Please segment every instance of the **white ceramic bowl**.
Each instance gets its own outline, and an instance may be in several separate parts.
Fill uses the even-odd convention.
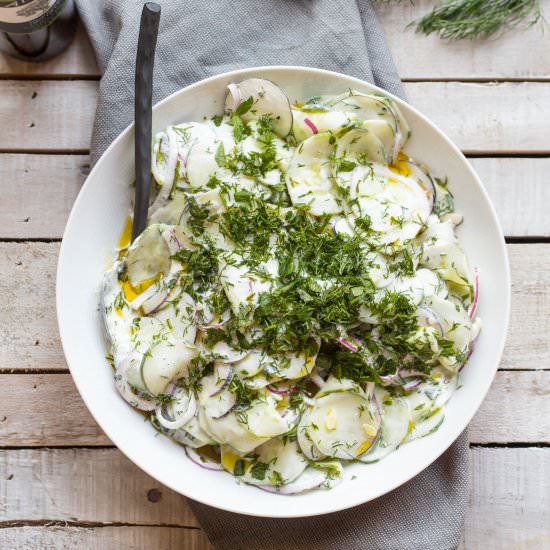
[[[126,129],[112,144],[94,167],[76,201],[67,225],[60,254],[57,277],[57,313],[63,347],[73,377],[82,397],[96,420],[111,440],[131,460],[155,479],[178,492],[208,505],[239,513],[270,517],[294,517],[323,514],[355,506],[385,494],[415,476],[440,456],[468,425],[490,387],[502,353],[509,315],[510,291],[509,270],[503,236],[492,206],[480,181],[465,158],[444,134],[414,108],[394,97],[413,130],[405,152],[429,166],[436,175],[449,177],[450,187],[455,196],[457,211],[464,214],[465,222],[458,232],[472,265],[479,267],[481,284],[479,314],[485,324],[473,355],[462,376],[462,387],[448,404],[445,422],[436,433],[403,446],[380,462],[372,465],[356,464],[346,467],[346,480],[330,491],[319,490],[294,496],[272,494],[241,484],[228,474],[203,470],[187,459],[181,447],[161,435],[119,396],[113,382],[112,372],[105,359],[107,345],[98,306],[98,291],[104,270],[118,240],[129,205],[128,184],[134,179],[133,125]],[[286,90],[291,100],[302,99],[315,95],[340,93],[350,88],[366,92],[376,88],[360,80],[332,72],[302,67],[264,67],[231,72],[203,80],[168,97],[154,107],[153,132],[183,121],[196,121],[221,112],[228,83],[255,76],[271,79]]]

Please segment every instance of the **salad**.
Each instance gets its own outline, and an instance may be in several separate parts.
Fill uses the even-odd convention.
[[[402,444],[435,431],[444,420],[445,405],[457,388],[459,374],[470,356],[481,325],[476,315],[479,284],[454,231],[463,219],[455,210],[447,182],[431,175],[427,167],[402,152],[411,132],[397,105],[388,97],[349,90],[337,95],[321,95],[293,105],[281,88],[271,81],[253,78],[229,85],[224,111],[207,120],[172,125],[156,136],[153,145],[154,198],[145,231],[131,243],[131,217],[126,222],[113,265],[104,275],[101,308],[111,345],[110,355],[116,387],[129,404],[145,413],[156,429],[183,446],[189,458],[204,468],[228,472],[243,482],[283,495],[332,486],[342,478],[346,462],[378,462]]]

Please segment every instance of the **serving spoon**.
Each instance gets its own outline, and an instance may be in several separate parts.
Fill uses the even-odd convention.
[[[143,7],[141,18],[136,58],[135,81],[135,173],[136,177],[134,211],[132,230],[132,242],[145,230],[147,218],[151,185],[151,170],[152,112],[152,93],[154,60],[161,10],[161,6],[153,2],[146,2]]]

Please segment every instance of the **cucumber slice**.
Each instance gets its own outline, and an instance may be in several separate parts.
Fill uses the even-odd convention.
[[[331,105],[332,110],[347,112],[352,116],[361,121],[370,120],[379,120],[388,123],[394,136],[394,142],[393,147],[388,149],[391,155],[391,158],[394,162],[398,153],[403,147],[409,136],[410,130],[397,105],[388,97],[369,94],[363,94],[355,91],[351,91],[343,97],[336,98]]]
[[[443,279],[455,287],[463,288],[464,297],[469,297],[471,293],[472,276],[467,257],[454,232],[454,226],[451,220],[441,222],[434,216],[430,216],[428,228],[422,235],[423,254],[422,261],[423,265],[438,272]]]
[[[319,398],[334,392],[351,392],[359,394],[362,394],[363,391],[359,385],[355,382],[349,379],[344,378],[340,379],[336,378],[334,375],[330,375],[327,379],[322,387],[317,394],[315,398]]]
[[[195,341],[196,333],[196,327],[193,321],[193,316],[195,309],[195,303],[192,297],[185,292],[181,292],[179,297],[176,303],[168,303],[166,308],[161,309],[154,314],[154,317],[164,323],[167,328],[169,328],[175,340],[186,344],[193,345]]]
[[[452,341],[457,350],[466,354],[471,341],[472,329],[472,322],[467,311],[461,303],[442,298],[435,295],[426,298],[425,303],[436,315],[443,326],[445,339]],[[445,363],[446,367],[449,364]]]
[[[290,101],[284,91],[278,86],[269,80],[257,78],[251,78],[229,86],[229,92],[226,97],[225,106],[226,111],[238,113],[245,122],[259,119],[265,116],[270,116],[274,122],[275,130],[280,136],[285,137],[291,132],[293,119]],[[248,99],[252,98],[252,104],[246,112],[240,114],[238,110]]]
[[[125,259],[129,280],[133,286],[137,286],[140,282],[152,279],[160,273],[167,274],[170,269],[170,252],[166,241],[162,238],[162,234],[166,226],[159,224],[152,224],[147,227],[137,239],[133,242],[129,248]]]
[[[206,376],[201,379],[200,384],[201,389],[198,394],[199,402],[205,413],[210,418],[217,419],[224,416],[235,406],[237,399],[235,394],[228,389],[229,384],[233,375],[233,370],[231,366],[222,364],[217,367],[212,374]]]
[[[328,470],[324,470],[309,466],[305,469],[303,473],[291,483],[281,486],[277,486],[259,485],[264,490],[278,494],[286,495],[302,493],[322,486],[329,489],[328,485],[333,486],[335,481],[341,476],[336,475],[336,469]]]
[[[231,253],[225,258],[220,256],[218,259],[218,269],[220,282],[235,314],[238,314],[241,308],[251,305],[257,305],[261,293],[270,291],[272,287],[273,282],[256,274],[252,274],[244,262],[243,257],[236,253]],[[274,259],[270,259],[266,262],[264,262],[258,267],[264,269],[268,274],[276,276],[278,269],[278,262]]]
[[[436,187],[436,183],[425,166],[412,160],[406,160],[405,163],[409,172],[409,177],[414,178],[426,194],[430,204],[430,211],[432,210],[437,196]]]
[[[394,254],[409,243],[423,229],[430,212],[430,207],[427,196],[419,185],[412,179],[400,175],[394,172],[387,167],[377,163],[366,166],[357,166],[352,172],[338,173],[338,184],[347,191],[350,200],[347,204],[349,212],[348,217],[354,227],[356,219],[368,216],[370,230],[366,235],[366,239],[380,245],[389,245],[390,253]]]
[[[154,344],[143,356],[140,368],[143,385],[146,391],[155,396],[164,392],[169,383],[174,379],[179,378],[185,374],[186,369],[197,354],[197,349],[183,344],[178,344],[170,338],[166,340]]]
[[[387,154],[383,143],[374,131],[365,124],[362,128],[353,129],[344,134],[337,142],[337,148],[336,153],[338,158],[343,158],[358,162],[360,164],[366,164],[372,162],[384,163],[387,159]]]
[[[184,443],[183,438],[185,438],[192,443],[185,443],[194,448],[200,447],[206,445],[213,445],[218,443],[208,435],[201,427],[199,420],[199,410],[198,410],[190,421],[174,432],[174,438],[178,440],[179,436]]]
[[[411,428],[411,416],[408,402],[401,397],[393,396],[385,389],[377,386],[375,389],[375,395],[381,410],[381,429],[380,436],[375,446],[357,459],[365,463],[372,463],[380,460],[398,447],[406,438]]]
[[[267,441],[255,450],[256,458],[249,468],[246,471],[242,478],[244,482],[254,485],[280,486],[290,483],[299,477],[304,471],[308,465],[308,462],[300,451],[297,443],[288,439],[284,440],[278,438]]]
[[[428,435],[436,431],[440,427],[444,420],[445,416],[444,410],[438,408],[432,415],[416,424],[414,428],[409,437],[409,440],[419,439]]]
[[[304,377],[311,373],[315,364],[316,356],[307,356],[303,353],[299,354],[289,353],[282,357],[267,357],[263,367],[264,372],[273,379],[282,380],[296,380]]]
[[[317,216],[325,214],[339,214],[342,210],[342,201],[337,188],[333,180],[330,160],[334,150],[330,133],[324,133],[315,135],[302,142],[293,155],[287,174],[287,188],[293,205],[308,205],[311,213]]]
[[[303,454],[310,460],[315,461],[321,460],[327,456],[321,453],[315,444],[311,435],[310,432],[313,428],[311,424],[311,409],[304,411],[297,429],[297,441]]]
[[[178,153],[176,137],[172,129],[169,126],[165,132],[160,132],[156,134],[153,142],[152,161],[152,174],[158,185],[160,186],[159,195],[155,201],[162,195],[166,195],[166,190],[169,195],[175,175]]]
[[[252,451],[266,441],[267,437],[259,437],[255,435],[247,429],[247,425],[241,421],[243,417],[231,412],[222,418],[214,419],[208,416],[202,407],[199,410],[199,418],[200,426],[217,444],[227,444],[234,448],[237,452],[246,454]]]
[[[194,189],[203,189],[206,185],[212,176],[216,175],[220,168],[216,159],[216,152],[222,142],[217,139],[214,133],[207,139],[203,139],[197,140],[191,147],[187,159],[187,176],[190,186]]]
[[[270,401],[261,401],[257,403],[245,412],[249,430],[256,436],[264,438],[272,438],[286,433],[293,427],[279,414],[274,402]]]
[[[298,142],[303,141],[313,135],[318,133],[329,132],[335,133],[342,128],[350,123],[350,119],[347,113],[335,111],[323,111],[313,112],[309,110],[302,110],[301,108],[292,106],[293,120],[293,133]]]
[[[373,404],[367,399],[365,394],[340,391],[328,394],[316,400],[316,404],[311,412],[311,424],[310,435],[320,452],[328,456],[349,460],[355,459],[368,450],[377,437],[380,426],[380,418]]]

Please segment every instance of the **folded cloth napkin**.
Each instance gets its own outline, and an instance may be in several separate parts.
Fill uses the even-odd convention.
[[[161,0],[162,12],[155,64],[154,85],[154,101],[160,100],[178,89],[211,75],[239,68],[258,65],[302,65],[333,70],[367,80],[403,97],[403,92],[382,32],[369,0]],[[443,550],[456,548],[459,544],[468,500],[469,456],[467,437],[465,433],[435,463],[408,483],[375,501],[338,513],[311,518],[291,519],[267,519],[244,516],[222,511],[191,501],[190,505],[214,547],[219,550],[299,550],[303,549],[332,550],[378,549],[383,550]],[[133,120],[134,71],[137,39],[142,0],[76,0],[80,14],[92,42],[103,74],[92,142],[92,162],[96,161],[110,143]]]

